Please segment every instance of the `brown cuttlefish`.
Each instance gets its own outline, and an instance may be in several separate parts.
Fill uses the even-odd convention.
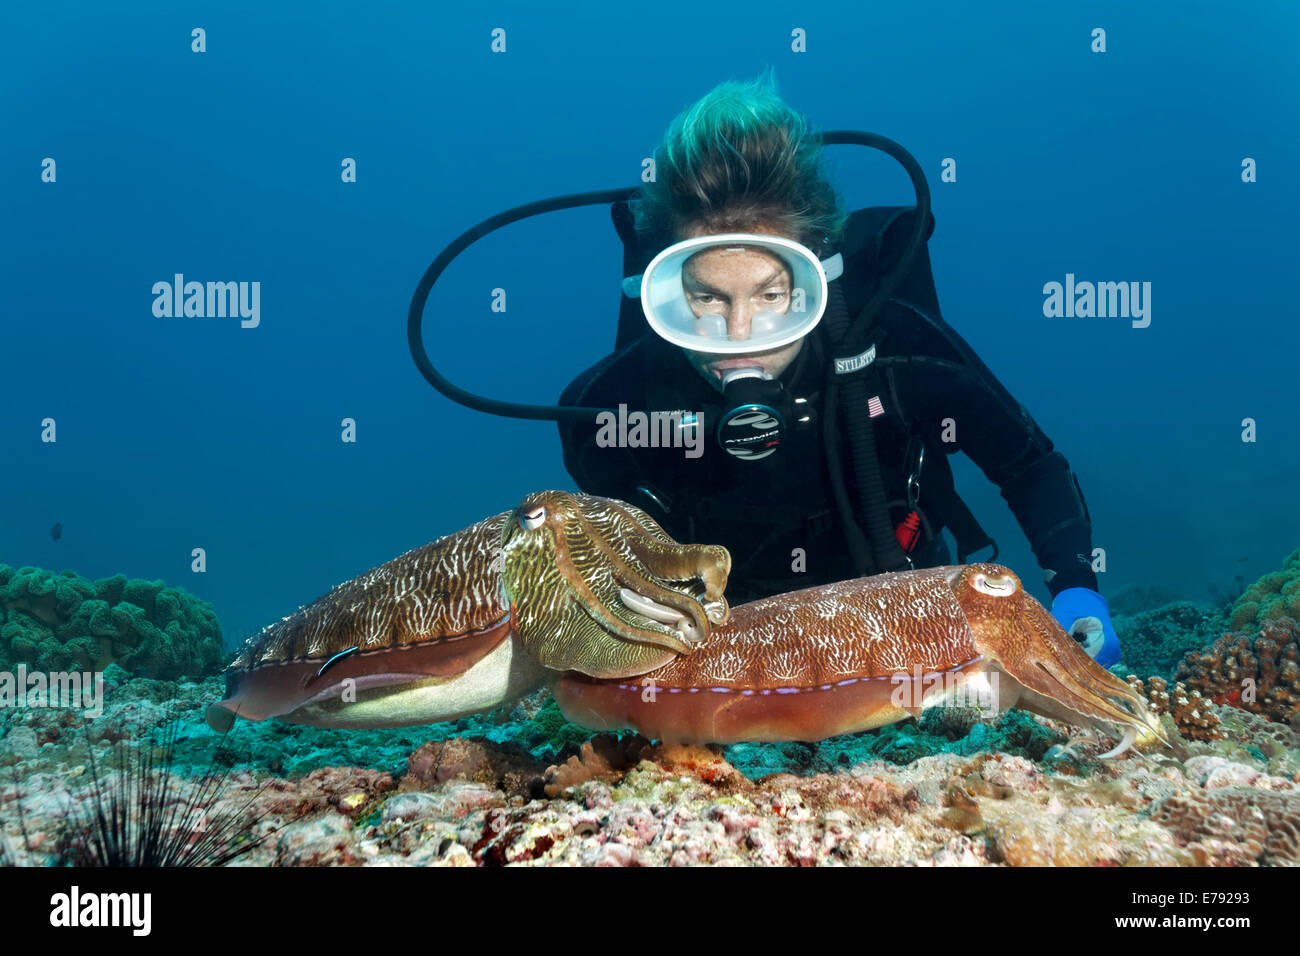
[[[722,595],[731,560],[723,547],[677,544],[644,511],[612,499],[553,491],[530,495],[517,508],[416,549],[340,586],[252,638],[229,668],[227,698],[209,708],[208,722],[219,729],[238,716],[334,727],[402,726],[446,720],[499,706],[549,681],[566,718],[591,729],[632,729],[673,743],[811,740],[883,726],[940,703],[974,703],[987,709],[1016,708],[1121,735],[1114,757],[1139,739],[1169,741],[1137,692],[1094,662],[1005,566],[981,564],[887,574],[810,588],[729,609]]]

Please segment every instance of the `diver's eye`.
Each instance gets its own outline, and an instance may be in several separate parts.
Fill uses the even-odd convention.
[[[787,294],[783,291],[778,292],[767,292],[762,295],[765,302],[772,303],[777,303],[785,300]]]
[[[690,294],[690,301],[701,306],[717,305],[723,302],[722,298],[712,293],[699,292]]]
[[[520,527],[525,530],[533,530],[541,526],[546,521],[547,513],[545,506],[538,506],[529,510],[520,512],[518,519]]]

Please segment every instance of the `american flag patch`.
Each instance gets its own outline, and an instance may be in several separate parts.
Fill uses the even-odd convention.
[[[883,405],[879,396],[871,396],[868,401],[869,417],[874,418],[884,414]]]

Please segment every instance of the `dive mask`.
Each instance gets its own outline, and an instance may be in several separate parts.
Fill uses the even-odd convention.
[[[842,259],[838,253],[824,261],[800,243],[781,237],[761,234],[729,233],[692,238],[669,246],[653,258],[642,275],[624,278],[622,285],[625,296],[639,297],[649,326],[666,341],[687,350],[726,355],[740,355],[776,349],[802,338],[815,328],[823,316],[827,302],[828,284],[842,273]],[[770,309],[761,309],[753,313],[748,337],[731,339],[724,307],[706,288],[701,289],[690,271],[693,258],[709,250],[740,250],[748,248],[765,251],[783,263],[788,273],[782,285],[789,288],[785,301]],[[704,305],[700,292],[716,300]]]

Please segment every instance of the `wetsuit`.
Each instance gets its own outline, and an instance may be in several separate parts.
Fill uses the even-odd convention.
[[[702,455],[688,458],[683,447],[599,447],[596,422],[560,424],[565,466],[583,491],[626,500],[646,510],[679,540],[725,545],[734,559],[726,593],[733,603],[855,576],[826,474],[821,415],[827,356],[821,325],[780,378],[795,401],[785,440],[774,454],[760,460],[742,460],[727,454],[712,440],[722,397],[692,368],[681,351],[648,331],[579,376],[564,392],[561,404],[616,408],[703,411]],[[1042,568],[1055,572],[1047,584],[1053,596],[1066,587],[1098,588],[1090,563],[1092,528],[1077,480],[1045,434],[940,315],[924,245],[910,272],[877,317],[877,353],[870,381],[882,414],[873,419],[879,461],[894,524],[907,515],[906,484],[922,444],[925,450],[918,505],[927,533],[911,556],[916,567],[951,563],[939,529],[959,529],[958,546],[984,543],[977,526],[953,490],[947,455],[964,451],[999,488],[1022,527]],[[841,281],[851,314],[855,316],[891,263],[910,227],[910,211],[872,209],[851,215],[840,249],[846,265]],[[850,501],[859,500],[850,475]],[[841,462],[851,460],[842,446]]]

